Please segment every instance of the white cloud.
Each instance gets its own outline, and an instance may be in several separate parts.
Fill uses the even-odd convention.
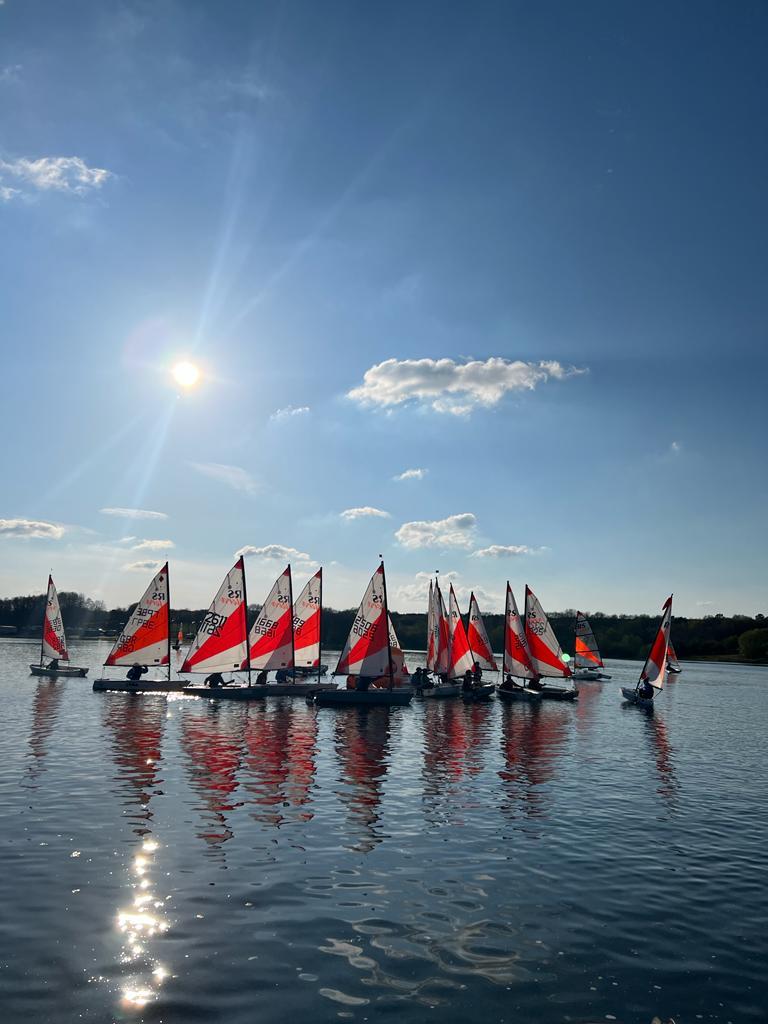
[[[502,593],[490,592],[479,586],[473,588],[462,583],[462,576],[456,571],[439,572],[438,577],[446,607],[448,603],[449,587],[452,583],[458,601],[464,611],[467,607],[471,593],[474,592],[482,613],[502,611],[504,598]],[[430,580],[434,580],[435,573],[420,572],[415,575],[413,582],[400,585],[395,589],[394,598],[398,604],[398,609],[403,606],[408,610],[421,612],[426,610]]]
[[[669,450],[671,454],[676,455],[682,452],[683,444],[677,440],[673,440],[670,445]]]
[[[714,602],[710,600],[704,600],[695,602],[697,607],[708,607],[713,606]]]
[[[541,548],[532,548],[526,545],[490,545],[489,547],[477,550],[473,552],[471,557],[499,559],[540,553],[543,549]]]
[[[16,64],[14,65],[7,65],[0,68],[0,84],[17,84],[21,79],[22,64]]]
[[[395,537],[402,546],[412,549],[438,547],[470,547],[473,543],[476,526],[476,516],[472,513],[466,512],[449,516],[442,520],[405,522],[395,533]]]
[[[163,540],[159,539],[155,540],[143,540],[133,546],[131,550],[139,550],[158,551],[175,548],[174,542],[170,540]]]
[[[283,408],[277,409],[270,417],[271,420],[276,421],[293,417],[305,415],[311,411],[309,406],[294,407],[290,405]]]
[[[26,539],[52,539],[57,540],[61,539],[65,532],[64,527],[54,523],[17,518],[18,519],[0,519],[0,537],[10,537]]]
[[[163,566],[163,562],[155,560],[145,560],[126,564],[123,567],[124,570],[132,571],[151,572],[155,572]]]
[[[366,506],[364,507],[357,507],[344,510],[340,513],[340,517],[349,521],[367,517],[390,518],[390,513],[373,507]]]
[[[42,157],[37,159],[20,158],[13,161],[0,160],[0,176],[9,177],[16,183],[38,191],[57,191],[81,196],[92,190],[100,188],[113,174],[103,168],[91,168],[79,157]]]
[[[420,480],[424,478],[428,471],[422,468],[414,468],[412,469],[408,469],[397,475],[393,478],[395,481]]]
[[[190,462],[189,465],[201,474],[228,486],[235,490],[250,494],[256,493],[258,489],[258,483],[244,468],[227,464]]]
[[[0,185],[0,198],[4,201],[10,201],[22,193],[20,190],[8,186]]]
[[[466,415],[479,406],[488,408],[496,405],[507,392],[530,390],[550,379],[561,380],[586,371],[551,361],[532,363],[493,357],[483,361],[473,360],[462,364],[452,359],[387,360],[372,367],[365,372],[362,384],[348,392],[348,397],[363,405],[391,407],[413,400],[420,401],[440,413]]]
[[[260,547],[247,545],[235,552],[235,557],[243,556],[284,562],[303,563],[315,564],[310,555],[295,548],[278,544],[271,544]]]
[[[160,512],[140,509],[117,507],[108,507],[99,509],[100,513],[111,516],[130,519],[150,519],[155,520],[160,519],[164,520],[168,518],[167,514]]]

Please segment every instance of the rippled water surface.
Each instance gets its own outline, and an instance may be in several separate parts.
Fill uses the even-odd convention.
[[[768,669],[690,663],[660,697],[654,716],[621,704],[618,687],[637,678],[640,665],[613,662],[611,682],[582,684],[578,704],[534,706],[416,701],[407,709],[312,709],[299,699],[226,705],[178,696],[93,694],[90,680],[41,681],[27,675],[36,645],[2,640],[0,658],[3,725],[0,742],[0,984],[4,1021],[286,1021],[356,1020],[526,1022],[765,1021],[768,1014],[768,814]],[[96,643],[79,645],[74,658],[95,674],[107,648]]]

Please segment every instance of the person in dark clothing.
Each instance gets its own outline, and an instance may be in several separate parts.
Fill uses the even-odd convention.
[[[528,685],[528,689],[532,690],[536,692],[541,692],[543,688],[541,681],[537,678],[529,679]]]
[[[221,687],[226,685],[221,673],[215,672],[208,675],[204,681],[204,685],[213,688]]]
[[[59,671],[59,658],[53,658],[50,662],[48,668],[52,671]]]
[[[654,697],[654,691],[649,681],[646,679],[641,682],[638,693],[641,698],[648,700],[652,700]]]
[[[474,685],[477,686],[481,685],[482,679],[482,670],[478,662],[473,662],[472,675]]]
[[[371,682],[371,677],[358,676],[357,679],[356,687],[355,687],[357,691],[364,692],[368,690]]]
[[[261,670],[256,677],[255,684],[259,686],[266,685],[267,683],[268,674],[266,670]]]
[[[462,691],[467,692],[471,691],[473,687],[473,674],[471,670],[467,669],[464,675],[462,683]]]
[[[148,670],[146,666],[145,667],[135,662],[128,671],[126,679],[132,682],[137,683],[141,678],[142,675],[146,674]]]
[[[501,690],[508,691],[513,691],[521,688],[514,680],[511,674],[507,673],[503,682],[500,687]]]

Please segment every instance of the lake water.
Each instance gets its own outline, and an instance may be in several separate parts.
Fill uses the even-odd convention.
[[[654,716],[621,704],[619,686],[636,680],[640,664],[613,662],[611,682],[582,684],[578,704],[534,706],[414,701],[410,709],[312,709],[299,699],[224,705],[180,696],[93,694],[89,678],[50,683],[28,676],[37,645],[0,640],[3,727],[0,736],[0,985],[4,1021],[306,1022],[349,1020],[536,1022],[766,1021],[768,1001],[768,669],[691,663],[659,698]],[[93,678],[109,646],[83,643],[73,653]]]

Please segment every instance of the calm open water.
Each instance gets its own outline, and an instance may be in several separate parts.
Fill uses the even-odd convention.
[[[690,663],[661,696],[654,716],[621,704],[618,687],[637,678],[639,663],[612,663],[612,681],[583,684],[577,705],[512,706],[415,701],[410,709],[312,709],[299,699],[231,705],[174,696],[93,694],[90,678],[48,683],[27,675],[37,645],[0,640],[0,684],[3,724],[0,741],[0,985],[4,1021],[262,1022],[355,1020],[525,1022],[765,1021],[768,1014],[768,777],[768,669]],[[73,654],[95,677],[108,645],[84,642]]]

